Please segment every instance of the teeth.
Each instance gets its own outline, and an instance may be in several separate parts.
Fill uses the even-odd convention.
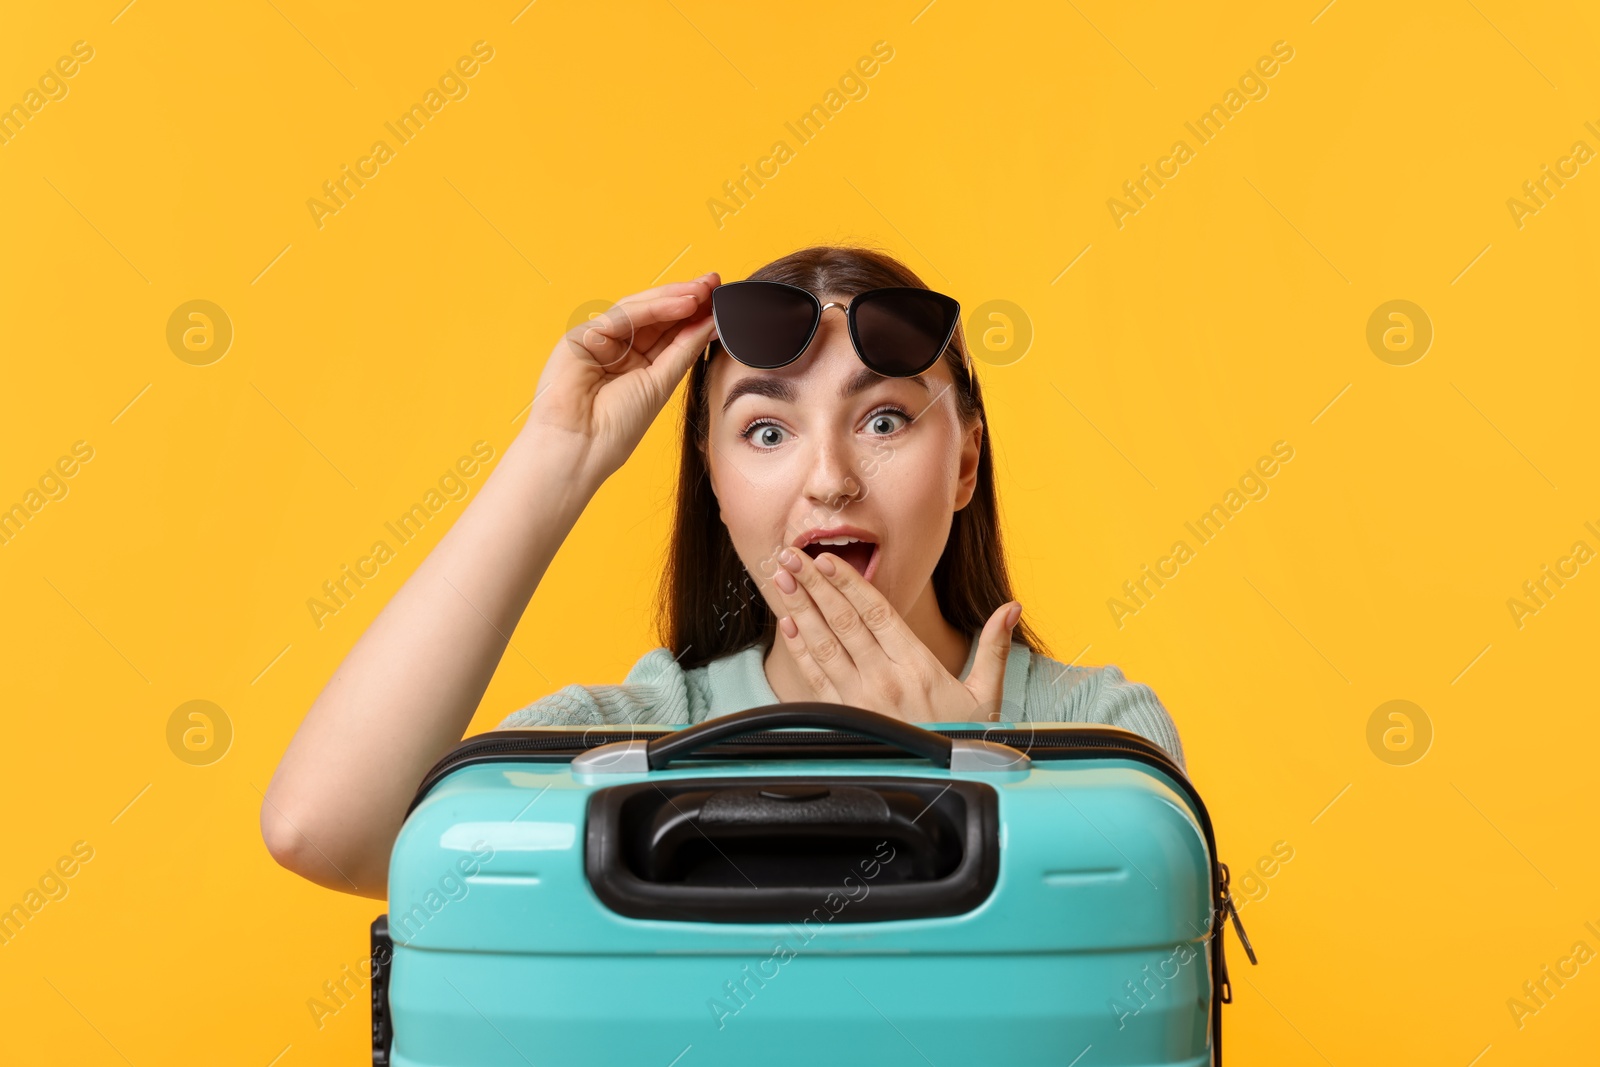
[[[812,543],[828,545],[842,545],[859,542],[860,539],[846,536],[838,536],[840,537],[821,538]]]

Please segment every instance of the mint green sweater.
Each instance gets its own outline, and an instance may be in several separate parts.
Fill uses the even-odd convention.
[[[504,718],[498,728],[546,725],[683,725],[745,709],[779,703],[764,672],[764,649],[758,644],[713,660],[703,666],[684,670],[665,647],[654,648],[638,660],[621,684],[589,686],[573,684],[544,697]],[[1000,718],[1007,722],[1071,722],[1102,723],[1123,727],[1158,743],[1182,767],[1184,763],[1181,741],[1168,713],[1148,685],[1127,681],[1117,666],[1076,667],[1034,654],[1023,644],[1013,641],[1007,661]],[[975,634],[959,678],[968,677],[978,645]]]

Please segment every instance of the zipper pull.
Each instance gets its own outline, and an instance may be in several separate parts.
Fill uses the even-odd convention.
[[[1224,1004],[1231,1004],[1233,1000],[1225,951],[1225,943],[1221,935],[1221,910],[1220,906],[1213,921],[1215,928],[1214,945],[1220,972],[1220,985],[1218,990],[1220,1002]]]
[[[1233,926],[1252,965],[1258,965],[1258,960],[1244,928],[1236,906],[1232,899],[1229,886],[1230,880],[1230,873],[1226,864],[1218,863],[1222,873],[1221,895],[1223,908],[1231,919]]]

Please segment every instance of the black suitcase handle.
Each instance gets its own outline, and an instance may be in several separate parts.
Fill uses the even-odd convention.
[[[769,705],[717,717],[649,742],[646,748],[649,769],[662,770],[674,759],[682,758],[706,746],[743,734],[782,727],[817,727],[852,732],[884,742],[931,761],[941,768],[950,768],[954,745],[951,739],[943,735],[879,713],[845,705],[823,702],[797,702]]]

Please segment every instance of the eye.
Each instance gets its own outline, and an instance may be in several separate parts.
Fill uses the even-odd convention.
[[[767,420],[755,420],[738,433],[741,439],[753,440],[759,450],[769,450],[783,443],[787,431],[775,423]]]
[[[873,412],[867,419],[868,432],[876,436],[888,436],[909,425],[911,418],[907,413],[897,407],[886,407]]]

